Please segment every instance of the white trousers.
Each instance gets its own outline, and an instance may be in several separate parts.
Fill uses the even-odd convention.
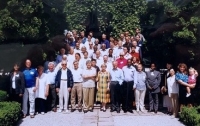
[[[59,107],[62,111],[62,109],[67,110],[68,107],[69,93],[67,85],[67,81],[62,81],[62,79],[60,83],[59,96]],[[64,99],[64,107],[63,104],[63,97]]]
[[[34,115],[35,111],[35,92],[33,92],[34,87],[30,87],[32,88],[25,88],[24,94],[23,97],[23,114],[25,115],[29,114],[27,113],[28,111],[28,105],[27,102],[28,104],[28,100],[29,98],[29,103],[30,107],[29,112],[30,115]]]
[[[144,109],[144,101],[146,90],[137,90],[136,88],[135,92],[135,96],[136,108],[138,112],[140,108],[141,111],[145,110]]]

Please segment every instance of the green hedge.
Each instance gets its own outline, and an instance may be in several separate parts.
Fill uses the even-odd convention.
[[[0,89],[0,102],[3,101],[5,101],[7,98],[7,93],[5,91],[1,91]]]
[[[200,126],[200,106],[198,107],[194,107],[190,108],[186,107],[183,108],[181,113],[180,116],[180,121],[181,121],[188,126]]]
[[[21,108],[19,103],[15,102],[0,102],[0,125],[7,126],[11,126],[15,125],[15,124],[20,118]]]

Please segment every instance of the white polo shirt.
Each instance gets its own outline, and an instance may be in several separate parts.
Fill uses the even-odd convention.
[[[95,80],[89,79],[83,79],[83,87],[87,88],[91,88],[95,87]],[[96,69],[92,67],[89,69],[88,68],[84,69],[84,70],[82,75],[85,76],[96,76]]]
[[[73,78],[74,82],[83,82],[82,73],[83,73],[83,69],[79,68],[77,69],[71,69],[72,75],[73,73]]]

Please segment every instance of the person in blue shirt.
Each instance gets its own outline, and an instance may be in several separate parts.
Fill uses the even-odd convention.
[[[38,89],[35,87],[36,81],[37,73],[36,69],[31,68],[31,62],[28,58],[25,63],[26,67],[24,71],[23,72],[25,80],[25,89],[23,97],[23,109],[24,119],[28,113],[28,106],[27,104],[29,98],[29,103],[30,107],[29,112],[31,118],[34,118],[35,108],[35,91]]]
[[[110,48],[110,42],[106,39],[106,35],[104,34],[102,34],[102,39],[101,44],[105,44],[106,45],[106,49]]]
[[[82,39],[82,43],[85,44],[87,38],[85,36],[85,32],[83,31],[81,32],[80,33],[80,38]]]

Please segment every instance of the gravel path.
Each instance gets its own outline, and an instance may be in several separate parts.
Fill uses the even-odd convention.
[[[35,118],[31,119],[32,118],[28,117],[20,121],[18,125],[21,126],[184,126],[180,121],[179,123],[178,119],[171,116],[165,115],[162,113],[158,112],[158,114],[150,113],[144,112],[146,113],[138,113],[134,110],[134,114],[128,113],[124,113],[122,112],[118,114],[116,112],[112,113],[110,113],[108,109],[106,112],[102,112],[98,110],[100,109],[95,109],[94,112],[89,112],[85,114],[84,113],[80,113],[77,111],[68,114],[58,113],[49,112],[44,115],[36,115]]]

